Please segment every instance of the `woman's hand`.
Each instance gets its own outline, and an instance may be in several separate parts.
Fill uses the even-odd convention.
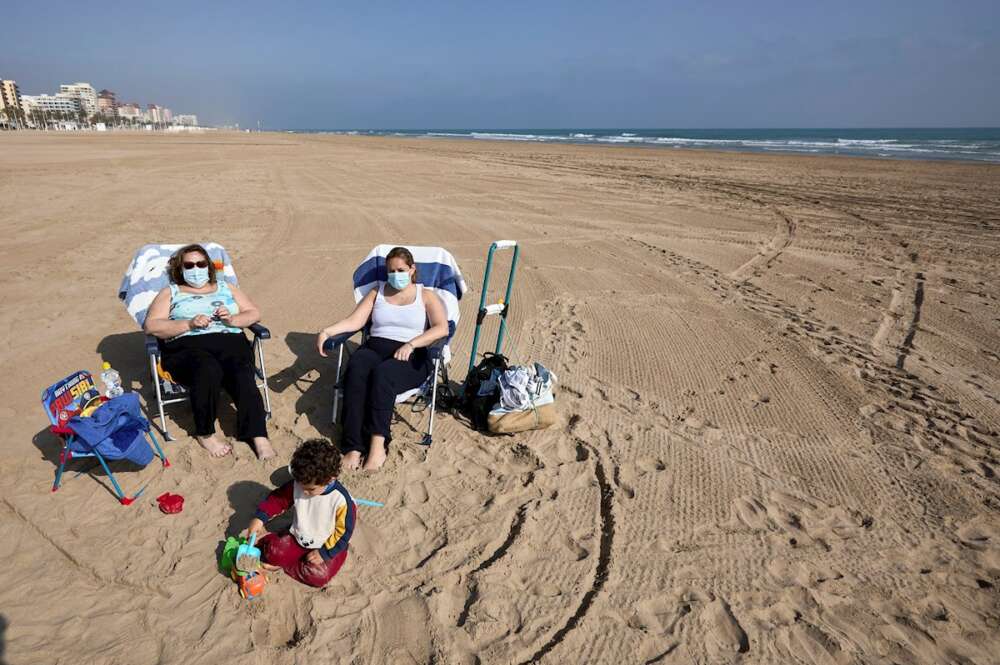
[[[327,357],[327,354],[324,349],[324,344],[329,337],[325,329],[317,335],[317,349],[319,353],[322,357]]]
[[[409,342],[407,342],[397,349],[394,355],[395,359],[405,362],[409,360],[414,350],[414,346]]]
[[[235,327],[232,321],[233,316],[228,308],[224,305],[217,308],[214,312],[214,317],[226,325],[231,327]]]
[[[315,566],[322,566],[324,562],[322,557],[319,552],[319,550],[310,550],[306,557],[309,564]]]
[[[189,324],[192,329],[202,329],[206,328],[211,325],[212,321],[209,317],[203,314],[199,314],[191,319]]]

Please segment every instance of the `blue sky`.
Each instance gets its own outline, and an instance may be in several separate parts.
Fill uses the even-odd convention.
[[[804,127],[1000,126],[1000,0],[825,2],[718,1],[640,2],[343,2],[235,2],[85,3],[56,0],[44,3],[3,3],[4,45],[0,55],[0,76],[17,80],[24,95],[52,91],[65,82],[84,81],[116,91],[123,100],[169,105],[175,112],[195,112],[205,121],[282,128]]]

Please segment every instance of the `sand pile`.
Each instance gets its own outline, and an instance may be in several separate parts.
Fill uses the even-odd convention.
[[[12,663],[563,663],[997,663],[1000,650],[1000,288],[1000,170],[998,166],[600,148],[277,135],[127,136],[21,136],[0,136],[0,220],[6,259],[0,268],[4,433],[0,441],[0,553],[8,575],[0,590],[0,657]],[[329,422],[334,364],[314,353],[314,332],[349,311],[351,271],[380,241],[446,245],[457,257],[473,290],[464,302],[453,379],[464,375],[487,244],[500,236],[523,242],[506,350],[518,361],[539,360],[559,374],[560,427],[513,437],[486,437],[443,415],[430,450],[418,446],[426,416],[403,411],[384,472],[342,478],[356,496],[385,502],[385,508],[364,508],[344,571],[320,592],[277,576],[260,601],[248,605],[214,565],[223,540],[246,526],[258,500],[285,477],[284,465],[297,440],[336,433]],[[186,437],[167,446],[174,468],[121,472],[127,488],[152,480],[143,499],[127,509],[114,502],[104,474],[69,476],[59,493],[49,493],[58,450],[37,400],[40,389],[73,370],[110,361],[130,388],[149,394],[141,336],[114,295],[129,257],[144,242],[204,240],[223,242],[275,338],[265,345],[276,417],[271,425],[280,460],[262,465],[243,444],[232,457],[214,462]],[[184,512],[170,517],[157,512],[155,495],[168,491],[185,496]],[[172,408],[174,431],[192,427],[186,408]],[[226,412],[222,428],[232,434],[235,414]]]

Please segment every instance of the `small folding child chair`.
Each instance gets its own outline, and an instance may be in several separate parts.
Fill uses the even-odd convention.
[[[455,333],[460,316],[459,301],[468,289],[453,255],[441,247],[404,246],[413,255],[417,270],[417,282],[437,294],[445,306],[449,330],[448,336],[427,348],[429,357],[433,360],[434,366],[431,374],[422,386],[396,396],[396,405],[412,399],[428,401],[430,408],[429,426],[422,441],[423,445],[431,445],[434,425],[434,415],[439,378],[448,384],[448,366],[452,357],[450,342]],[[377,288],[387,280],[386,255],[395,247],[401,245],[381,244],[372,249],[353,274],[354,302],[360,302],[370,290]],[[336,423],[343,394],[342,373],[344,362],[344,343],[359,331],[355,331],[330,338],[324,343],[324,350],[328,352],[338,348],[337,370],[332,413],[332,421]],[[362,330],[363,341],[367,339],[371,324],[370,320]]]
[[[159,291],[169,286],[167,267],[170,257],[184,245],[177,244],[146,244],[138,250],[131,261],[120,286],[118,296],[125,304],[128,312],[142,329],[148,308]],[[173,379],[161,366],[161,340],[151,335],[145,335],[145,347],[158,408],[161,430],[166,440],[173,440],[167,429],[164,406],[188,400],[187,390]],[[248,328],[253,335],[252,343],[258,388],[262,389],[266,416],[270,420],[271,409],[263,351],[262,341],[270,338],[270,331],[258,322]],[[219,279],[226,279],[230,284],[238,286],[238,281],[229,256],[225,249],[217,243],[202,243],[214,264]]]
[[[95,387],[91,373],[79,370],[48,388],[42,392],[42,404],[50,421],[50,431],[60,437],[62,444],[52,492],[58,491],[66,464],[75,458],[96,457],[108,476],[120,503],[128,506],[144,492],[145,484],[131,498],[125,494],[108,464],[109,460],[127,459],[143,467],[153,459],[153,448],[165,468],[170,464],[151,429],[148,421],[142,415],[137,394],[126,393],[111,400],[104,398]]]

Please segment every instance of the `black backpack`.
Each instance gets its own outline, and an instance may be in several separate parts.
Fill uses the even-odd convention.
[[[460,402],[461,410],[470,420],[474,429],[487,431],[487,418],[489,413],[499,401],[500,397],[499,382],[490,390],[484,394],[480,394],[482,386],[497,372],[501,374],[508,369],[508,360],[504,355],[486,352],[479,364],[474,367],[468,374],[464,382]]]

